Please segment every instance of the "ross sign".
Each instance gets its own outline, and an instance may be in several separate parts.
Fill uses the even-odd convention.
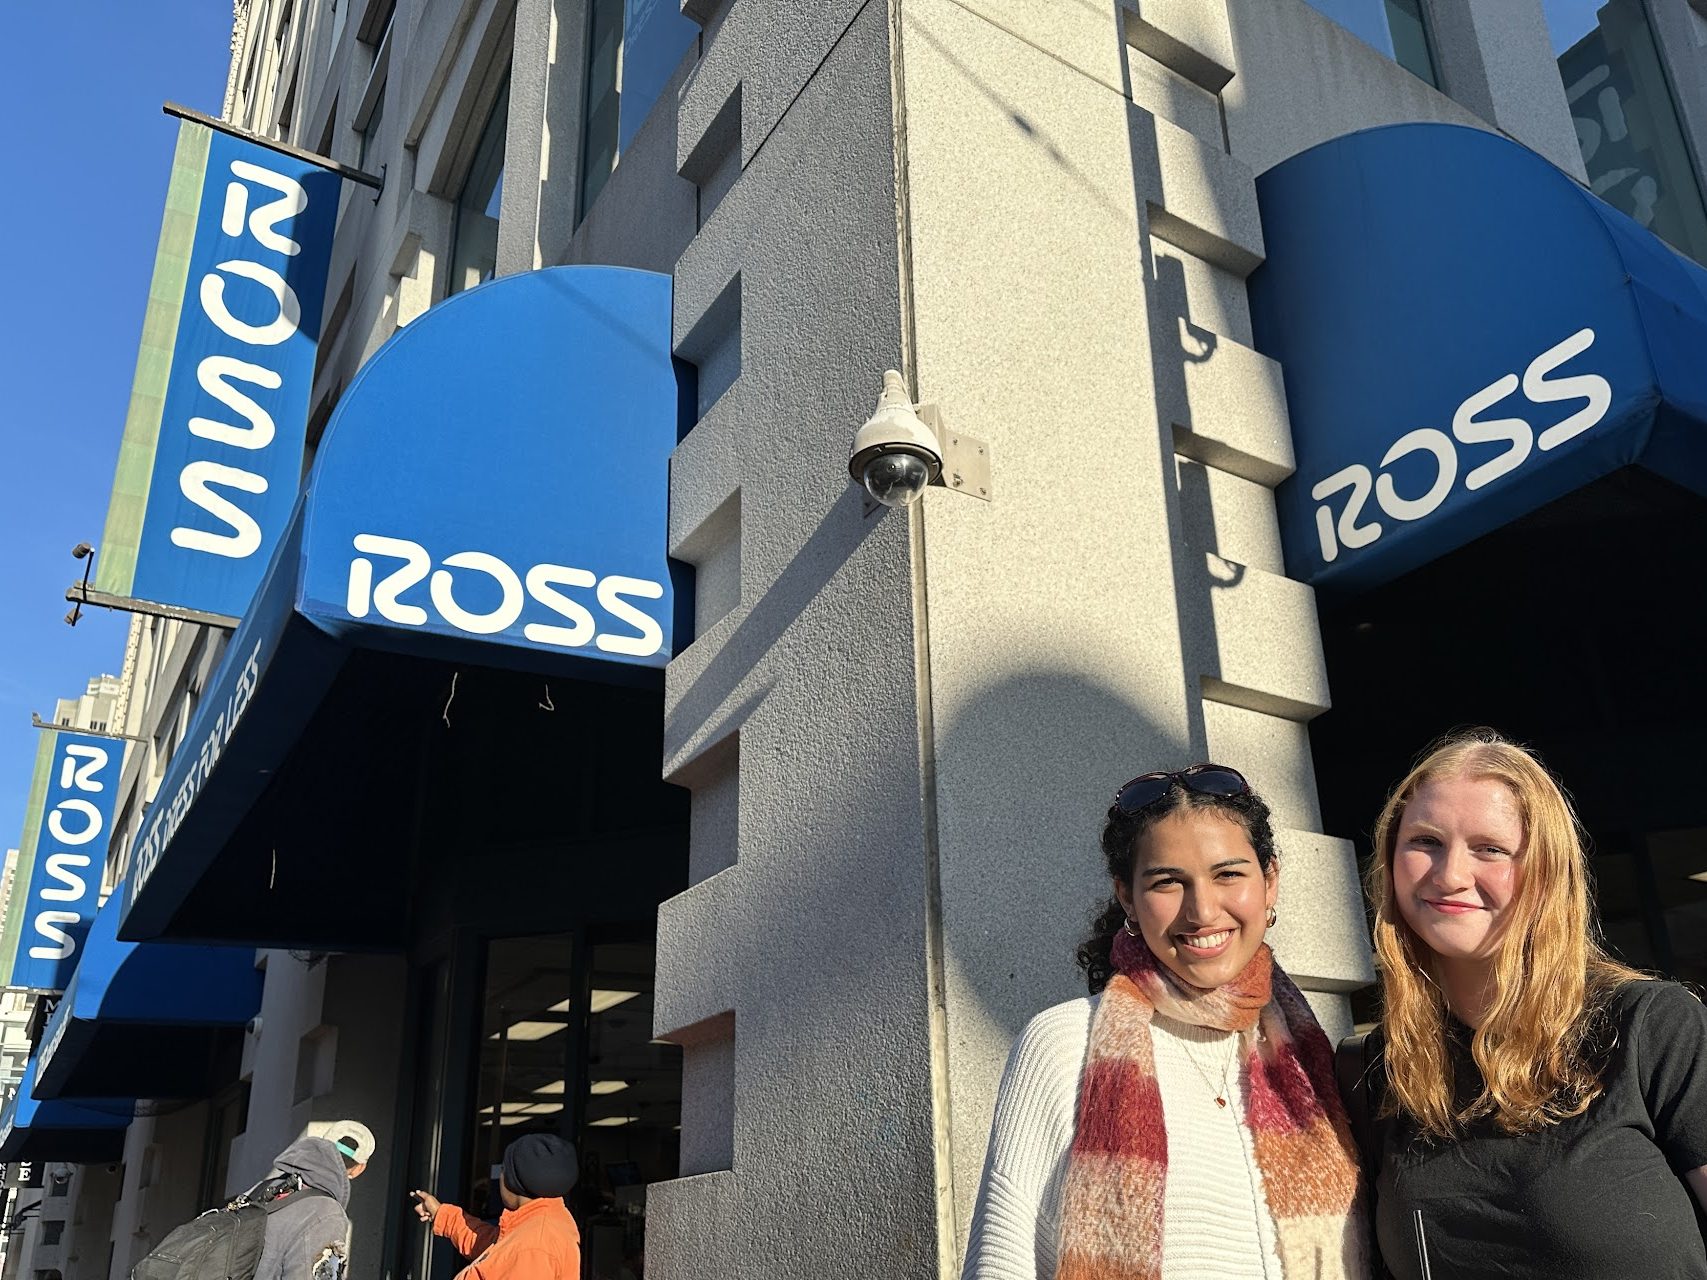
[[[508,277],[455,296],[419,318],[372,358],[346,391],[320,445],[304,503],[300,608],[334,630],[357,627],[385,636],[387,647],[416,647],[430,635],[480,641],[546,654],[661,668],[672,656],[676,602],[667,550],[668,461],[679,436],[680,393],[669,347],[671,288],[668,276],[609,267],[563,267]]]
[[[227,847],[230,834],[295,752],[314,753],[313,721],[349,656],[362,649],[446,663],[510,667],[568,680],[650,682],[688,639],[692,578],[669,558],[669,464],[682,432],[687,391],[671,350],[672,296],[669,276],[601,265],[520,272],[457,294],[419,317],[376,352],[346,388],[317,448],[314,467],[262,583],[199,702],[132,851],[117,934],[127,941],[178,938],[247,940],[278,935],[244,933],[247,907],[282,918],[295,909],[282,876],[260,903],[194,901],[214,863],[245,856]]]
[[[97,907],[124,752],[121,741],[66,731],[55,732],[43,810],[9,985],[43,991],[63,991],[73,975],[81,945]]]
[[[117,472],[92,586],[101,593],[234,617],[246,610],[295,501],[302,473],[307,415],[341,178],[318,165],[187,120],[180,130]]]
[[[1626,465],[1638,465],[1707,492],[1707,455],[1698,445],[1707,412],[1707,274],[1528,149],[1495,134],[1454,125],[1406,124],[1368,130],[1323,143],[1270,169],[1256,180],[1267,258],[1249,282],[1255,343],[1284,373],[1296,471],[1276,491],[1288,575],[1321,588],[1361,590],[1404,573]]]

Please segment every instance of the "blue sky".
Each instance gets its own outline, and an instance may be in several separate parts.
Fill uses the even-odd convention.
[[[94,610],[69,629],[63,593],[81,569],[68,552],[77,541],[99,542],[126,408],[177,127],[159,108],[168,99],[217,116],[222,106],[231,28],[231,0],[121,0],[84,10],[23,2],[0,10],[0,149],[6,175],[0,206],[0,245],[5,246],[4,309],[0,314],[0,419],[0,849],[17,845],[36,744],[29,712],[51,715],[55,699],[80,693],[91,675],[120,670],[128,617]]]

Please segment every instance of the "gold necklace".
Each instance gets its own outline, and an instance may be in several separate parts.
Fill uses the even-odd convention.
[[[1233,1066],[1237,1060],[1243,1037],[1234,1032],[1234,1052],[1229,1055],[1221,1073],[1220,1088],[1216,1088],[1216,1081],[1203,1068],[1189,1047],[1186,1048],[1185,1055],[1194,1068],[1209,1087],[1218,1107],[1224,1109],[1228,1106],[1227,1096],[1231,1091],[1229,1079]],[[1187,1047],[1192,1042],[1186,1041]]]

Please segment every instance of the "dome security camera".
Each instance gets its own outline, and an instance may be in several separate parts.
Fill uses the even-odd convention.
[[[884,374],[883,389],[873,414],[855,435],[849,461],[849,472],[880,505],[893,508],[905,507],[916,501],[923,490],[940,476],[943,464],[941,447],[936,435],[915,410],[900,373],[891,369]]]

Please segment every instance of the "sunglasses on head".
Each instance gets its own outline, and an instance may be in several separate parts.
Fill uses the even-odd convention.
[[[1229,796],[1247,794],[1250,789],[1246,779],[1234,769],[1210,763],[1201,763],[1179,771],[1159,771],[1145,774],[1133,779],[1120,788],[1113,804],[1124,815],[1131,816],[1166,796],[1175,784],[1191,792],[1204,795]]]

